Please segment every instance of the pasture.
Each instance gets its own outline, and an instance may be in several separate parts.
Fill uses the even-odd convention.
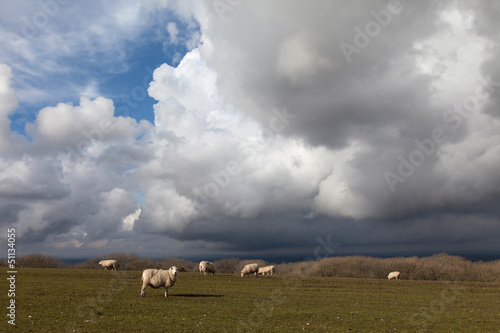
[[[16,327],[7,324],[6,310],[8,285],[6,279],[2,279],[4,321],[0,326],[0,331],[11,332],[248,332],[345,332],[405,332],[425,331],[434,332],[500,332],[500,282],[460,282],[426,281],[322,277],[256,276],[242,278],[238,275],[226,274],[204,276],[191,272],[181,272],[175,286],[170,288],[167,300],[163,297],[164,289],[146,288],[146,297],[140,297],[141,271],[116,271],[69,269],[19,268],[16,278]]]

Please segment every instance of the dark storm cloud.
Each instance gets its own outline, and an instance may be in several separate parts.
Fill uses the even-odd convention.
[[[320,184],[317,198],[325,197],[316,213],[330,215],[332,227],[341,216],[354,217],[347,225],[356,230],[360,223],[359,236],[368,245],[373,223],[379,231],[375,243],[394,241],[404,228],[421,229],[424,235],[433,234],[431,225],[436,225],[435,233],[445,245],[449,231],[442,227],[442,220],[454,216],[471,222],[458,225],[456,232],[466,235],[469,228],[474,228],[476,217],[494,211],[494,199],[498,194],[500,184],[494,170],[500,160],[493,155],[498,152],[497,123],[481,126],[497,110],[500,88],[495,81],[498,55],[488,43],[497,44],[498,26],[491,13],[498,13],[498,6],[491,2],[476,6],[450,2],[396,2],[391,9],[389,1],[352,3],[331,2],[312,5],[301,2],[276,2],[268,6],[252,3],[237,8],[223,20],[213,20],[203,31],[209,47],[201,49],[209,66],[217,71],[219,87],[227,99],[265,125],[273,108],[285,105],[297,116],[280,134],[302,138],[313,146],[327,146],[335,152],[357,147],[340,165],[333,164],[332,180],[325,178]],[[477,74],[458,78],[465,83],[461,89],[452,86],[457,83],[447,78],[450,72],[469,61],[478,65]],[[484,43],[481,52],[466,60],[463,55],[477,43]],[[272,224],[283,226],[284,234],[293,222],[277,219]],[[393,232],[382,222],[388,219],[396,222],[399,232]],[[347,44],[356,47],[358,51],[346,55],[341,46]],[[416,216],[433,211],[433,216],[424,223]],[[340,232],[339,237],[360,245],[355,239]],[[422,236],[418,242],[434,244],[436,240]],[[345,193],[343,200],[347,207],[338,202],[339,192]],[[272,230],[264,239],[276,237],[279,233]],[[295,211],[282,211],[283,216],[292,216]],[[389,172],[399,178],[395,180],[384,176]],[[450,41],[447,37],[456,35],[457,41]],[[490,219],[499,221],[495,212]],[[265,234],[260,228],[254,233]],[[468,213],[462,215],[465,206]],[[314,232],[321,232],[313,226]]]
[[[500,69],[498,65],[499,7],[493,0],[474,4],[458,1],[349,1],[290,1],[256,2],[245,2],[222,15],[208,3],[175,4],[182,16],[196,19],[202,34],[200,46],[188,53],[176,68],[164,64],[155,70],[148,92],[158,102],[154,107],[155,124],[115,116],[111,100],[82,98],[78,105],[62,104],[41,109],[26,129],[32,141],[15,139],[10,134],[0,136],[0,148],[9,155],[0,158],[0,209],[11,223],[16,223],[26,242],[41,244],[49,251],[63,249],[93,253],[99,249],[136,249],[140,253],[171,252],[183,253],[285,251],[311,253],[325,237],[341,245],[340,252],[415,251],[498,250],[500,179],[500,124],[498,120],[500,97]],[[0,125],[5,129],[16,97],[8,85],[1,92],[7,102],[0,111]],[[2,79],[8,83],[9,72],[4,67]]]
[[[265,123],[273,107],[286,105],[305,116],[286,129],[286,133],[301,135],[314,144],[342,147],[351,139],[355,139],[366,132],[367,127],[396,127],[400,125],[415,127],[402,130],[414,131],[432,120],[433,115],[428,110],[427,97],[431,89],[429,76],[418,73],[414,65],[413,44],[431,36],[438,31],[439,5],[425,2],[399,4],[398,14],[389,14],[386,25],[373,38],[361,33],[367,38],[366,47],[359,49],[360,54],[353,54],[350,63],[344,56],[339,45],[343,42],[355,45],[356,28],[363,30],[368,22],[377,22],[370,12],[388,12],[388,2],[323,2],[312,4],[297,1],[293,2],[277,2],[268,7],[257,4],[247,4],[226,20],[215,21],[206,32],[215,49],[213,58],[208,57],[208,63],[216,69],[220,86],[234,104],[253,114]],[[272,22],[275,29],[258,28],[257,21]],[[230,51],[227,57],[217,55],[218,40],[225,51]],[[251,34],[252,38],[239,38],[246,34]],[[237,25],[238,20],[251,23]]]

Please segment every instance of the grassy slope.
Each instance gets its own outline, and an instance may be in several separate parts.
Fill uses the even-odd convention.
[[[376,332],[403,331],[413,332],[426,329],[433,332],[500,332],[500,283],[449,283],[445,282],[335,278],[263,277],[241,278],[235,275],[200,276],[196,273],[181,273],[176,285],[170,289],[168,299],[163,298],[164,290],[147,288],[145,297],[140,297],[141,271],[105,271],[66,269],[25,269],[18,269],[16,285],[16,327],[6,324],[7,320],[0,324],[0,331],[19,332],[228,332],[242,331],[283,332],[312,331],[319,332],[358,331],[372,331]],[[7,304],[7,279],[2,279],[0,286],[3,291],[2,304]]]

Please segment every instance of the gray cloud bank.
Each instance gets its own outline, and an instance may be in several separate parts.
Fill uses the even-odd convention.
[[[82,97],[78,105],[62,103],[39,110],[35,122],[26,124],[27,138],[9,130],[9,115],[16,111],[18,101],[9,65],[0,65],[0,212],[3,229],[15,224],[26,252],[39,248],[49,253],[90,254],[117,250],[151,254],[243,253],[247,251],[311,252],[320,236],[329,235],[347,251],[500,251],[500,170],[500,74],[499,59],[500,7],[496,1],[469,2],[397,1],[318,1],[313,4],[302,1],[245,1],[220,7],[211,2],[169,3],[187,20],[197,21],[201,28],[201,42],[174,68],[165,64],[155,70],[147,93],[156,100],[154,124],[116,115],[111,99]]]

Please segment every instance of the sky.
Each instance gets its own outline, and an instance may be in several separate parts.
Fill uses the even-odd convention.
[[[6,248],[7,228],[15,228],[17,252],[23,254],[38,252],[59,257],[92,257],[119,251],[158,258],[170,256],[273,256],[296,255],[311,259],[340,254],[412,254],[445,252],[500,253],[500,4],[497,0],[471,1],[321,1],[169,0],[68,2],[63,0],[15,1],[0,0],[0,212],[1,242]]]

